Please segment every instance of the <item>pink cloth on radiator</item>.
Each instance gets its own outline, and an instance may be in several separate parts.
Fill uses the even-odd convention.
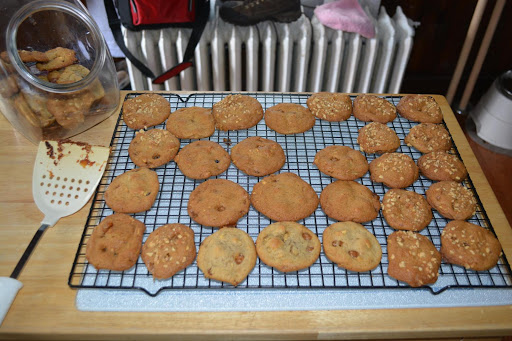
[[[373,38],[375,35],[375,28],[372,22],[361,7],[357,0],[339,0],[333,2],[327,3],[316,7],[314,11],[316,16],[322,24],[333,29],[358,33],[367,38]]]

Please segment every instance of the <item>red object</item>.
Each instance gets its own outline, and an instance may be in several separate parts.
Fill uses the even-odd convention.
[[[194,22],[195,18],[195,0],[130,0],[130,6],[132,17],[133,25],[165,24],[176,23],[187,23]]]

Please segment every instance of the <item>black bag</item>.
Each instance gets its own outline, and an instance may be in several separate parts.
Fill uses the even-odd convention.
[[[175,76],[192,65],[192,61],[195,49],[200,39],[208,20],[210,7],[209,0],[104,0],[105,7],[111,30],[116,41],[119,47],[135,67],[139,70],[147,77],[151,78],[153,84],[160,84]],[[165,72],[159,76],[155,76],[153,72],[130,52],[125,45],[121,30],[121,24],[127,29],[135,31],[150,29],[159,29],[173,27],[192,28],[192,32],[184,54],[183,61]]]

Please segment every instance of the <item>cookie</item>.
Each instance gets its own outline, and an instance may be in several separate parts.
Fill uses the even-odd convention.
[[[462,182],[467,177],[468,173],[465,166],[457,156],[444,151],[439,151],[422,155],[417,162],[421,174],[430,179],[436,181],[451,181]]]
[[[433,97],[425,95],[407,95],[402,97],[396,107],[399,114],[403,117],[409,120],[422,123],[441,123],[443,120],[442,112],[440,107]]]
[[[255,176],[265,176],[276,172],[282,168],[286,160],[285,154],[280,144],[274,141],[257,136],[252,136],[243,140],[234,146],[231,150],[231,159],[236,167],[248,175]]]
[[[193,107],[181,108],[172,113],[169,117],[166,123],[166,129],[179,139],[199,139],[211,136],[215,131],[215,122],[212,113],[212,109],[197,107]]]
[[[369,271],[377,267],[381,260],[382,256],[382,250],[377,238],[362,225],[354,222],[339,222],[331,225],[326,228],[323,233],[323,248],[327,258],[338,265],[338,267],[353,271],[360,272]]]
[[[171,109],[170,108],[170,104],[163,96],[156,94],[143,94],[131,99],[125,100],[122,107],[123,113],[123,119],[125,123],[129,128],[138,130],[157,125],[163,122],[169,117]]]
[[[319,199],[314,189],[297,175],[293,173],[287,172],[268,176],[253,186],[253,188],[250,199],[253,206],[256,210],[273,220],[280,221],[295,221],[306,218],[314,212],[318,206]]]
[[[450,221],[443,230],[441,237],[441,253],[444,259],[449,263],[459,265],[471,270],[482,271],[493,268],[497,263],[502,251],[501,245],[497,238],[489,230],[477,225],[463,221]]]
[[[73,64],[64,68],[48,72],[48,81],[59,84],[67,84],[77,82],[88,76],[90,72],[87,68],[81,65],[77,64]]]
[[[310,96],[307,101],[307,106],[313,115],[320,119],[330,121],[345,121],[352,115],[352,102],[349,95],[341,93],[319,92],[320,93],[315,93]]]
[[[130,170],[116,177],[110,184],[104,193],[104,197],[106,205],[116,212],[125,213],[136,213],[146,211],[150,209],[156,199],[159,189],[159,180],[156,172],[144,167]]]
[[[248,213],[250,205],[249,195],[246,190],[236,183],[225,179],[211,179],[202,183],[193,190],[190,195],[187,208],[189,216],[196,222],[202,225],[214,227],[235,226],[239,219]]]
[[[70,49],[59,47],[46,51],[45,54],[48,60],[47,62],[42,62],[36,63],[36,66],[39,71],[50,71],[60,69],[73,64],[77,62],[76,56],[74,51]]]
[[[413,126],[404,140],[407,145],[413,147],[422,153],[427,153],[435,151],[447,151],[451,149],[452,143],[449,132],[440,124],[428,123],[420,123],[420,124]]]
[[[394,229],[399,230],[419,231],[425,228],[431,221],[433,217],[431,208],[424,196],[415,192],[401,189],[390,189],[385,194],[382,201],[382,210],[383,216],[388,224]]]
[[[237,94],[238,95],[229,95],[213,105],[212,111],[217,129],[223,131],[247,129],[256,125],[263,117],[263,109],[258,100],[250,96]]]
[[[358,95],[354,101],[353,108],[353,113],[356,118],[362,121],[369,122],[378,122],[384,124],[393,121],[396,117],[396,107],[390,102],[383,98],[374,95],[366,94],[361,94],[363,95]]]
[[[49,58],[47,54],[43,52],[37,51],[18,50],[18,53],[21,60],[25,63],[38,62],[45,63],[49,61]]]
[[[207,140],[198,140],[200,141],[195,141],[182,148],[176,156],[174,160],[183,174],[188,177],[194,179],[206,179],[220,174],[227,170],[231,162],[230,154],[219,144],[215,142]]]
[[[86,89],[74,93],[64,94],[53,94],[48,98],[46,106],[48,110],[55,118],[58,124],[67,129],[74,129],[85,121],[85,114],[89,113],[89,110],[96,99],[91,92]]]
[[[281,134],[285,135],[302,133],[312,128],[315,124],[315,117],[309,110],[309,109],[299,104],[291,103],[280,103],[269,108],[265,112],[265,124],[271,129]]]
[[[146,131],[142,130],[136,133],[135,137],[131,142],[128,149],[128,153],[134,164],[140,167],[155,168],[165,164],[172,160],[178,152],[180,145],[179,139],[172,135],[169,131],[161,129],[153,129]]]
[[[371,176],[370,177],[372,181],[382,183],[388,187],[393,188],[404,188],[413,184],[419,178],[419,171],[417,165],[411,157],[402,153],[385,153],[371,162],[369,168]]]
[[[256,241],[256,246],[257,254],[261,261],[267,265],[274,268],[279,271],[284,272],[296,271],[307,268],[313,264],[318,258],[321,250],[321,245],[319,240],[315,233],[299,223],[287,221],[273,223],[266,227],[260,232]]]
[[[413,287],[418,287],[429,284],[433,284],[437,281],[441,259],[441,255],[432,242],[426,237],[418,233],[407,231],[396,231],[387,237],[388,265],[388,275]]]
[[[190,227],[177,223],[172,224],[167,224],[159,227],[150,234],[144,243],[141,253],[141,257],[148,270],[153,276],[154,279],[167,279],[189,266],[194,260],[196,256],[196,248],[194,240],[194,232]]]
[[[24,93],[24,98],[30,108],[33,112],[38,118],[42,127],[48,127],[56,121],[54,116],[48,111],[47,104],[47,99],[45,96],[33,93]]]
[[[123,271],[129,269],[135,265],[140,253],[143,237],[146,227],[142,222],[126,214],[120,213],[116,213],[103,219],[94,229],[87,243],[86,254],[87,261],[98,270],[105,269],[116,271]]]
[[[381,207],[379,197],[365,186],[353,181],[338,180],[324,187],[321,193],[320,198],[320,204],[324,213],[329,217],[341,221],[351,221],[361,223],[371,221],[377,217]]]
[[[370,153],[376,153],[380,154],[390,152],[394,152],[400,145],[400,140],[396,133],[390,128],[384,124],[376,122],[372,122],[359,129],[357,141],[362,152]]]
[[[29,123],[33,126],[38,128],[41,126],[41,122],[37,116],[28,104],[23,93],[18,93],[20,94],[15,95],[12,103],[15,110],[17,114],[21,116]]]
[[[334,146],[329,146],[317,152],[315,156],[313,164],[317,166],[320,171],[325,174],[340,180],[354,180],[363,176],[369,169],[368,163],[366,158],[362,153],[347,146],[343,146],[333,145]]]
[[[476,208],[476,200],[471,191],[459,183],[452,181],[443,181],[432,184],[426,192],[426,196],[428,203],[444,217],[449,219],[458,220],[466,220],[475,214]]]
[[[254,242],[250,236],[244,231],[240,229],[229,227],[225,227],[208,236],[200,245],[197,258],[197,264],[199,268],[203,273],[205,277],[219,281],[230,283],[231,285],[236,286],[245,280],[255,266],[257,257]]]

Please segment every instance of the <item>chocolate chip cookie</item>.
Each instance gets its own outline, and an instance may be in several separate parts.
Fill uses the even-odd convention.
[[[363,176],[369,169],[368,163],[366,158],[362,153],[347,146],[343,146],[333,145],[334,146],[329,146],[319,151],[315,156],[313,164],[315,164],[322,173],[341,180],[354,180]]]
[[[181,108],[172,113],[169,117],[166,123],[166,129],[179,139],[199,139],[211,136],[215,131],[215,121],[211,109],[193,106],[194,107]]]
[[[169,131],[161,129],[152,129],[147,131],[142,130],[136,133],[135,137],[131,142],[128,149],[128,153],[134,164],[140,167],[156,168],[173,160],[179,149],[180,145],[179,139],[172,135]]]
[[[269,108],[265,112],[265,124],[271,129],[281,134],[285,134],[285,135],[302,133],[312,128],[315,124],[315,116],[311,113],[309,109],[299,104],[291,103],[280,103]]]
[[[220,174],[227,170],[231,162],[230,154],[219,144],[215,142],[207,140],[199,140],[191,143],[182,148],[176,156],[174,160],[183,174],[188,177],[194,179],[206,179]]]
[[[257,136],[252,136],[243,140],[234,146],[231,150],[231,159],[236,167],[248,175],[255,176],[265,176],[276,172],[282,168],[286,160],[285,154],[280,144],[274,141]]]

